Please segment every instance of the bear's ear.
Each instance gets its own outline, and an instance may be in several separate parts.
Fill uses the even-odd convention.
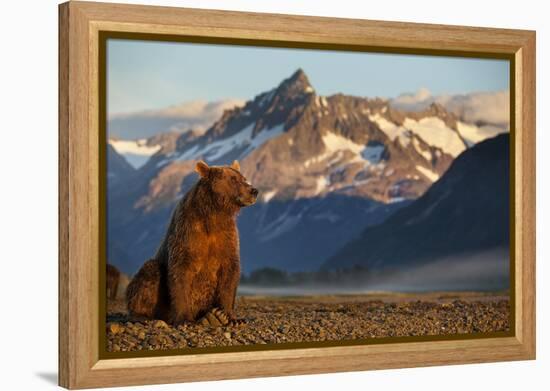
[[[201,160],[202,161],[197,162],[195,169],[195,170],[200,176],[204,178],[208,176],[210,168],[205,162]]]
[[[231,166],[231,168],[232,168],[237,171],[240,171],[240,165],[238,161],[236,160],[234,160]]]

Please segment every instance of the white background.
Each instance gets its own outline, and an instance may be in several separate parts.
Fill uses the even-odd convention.
[[[57,75],[57,1],[47,0],[3,1],[1,7],[0,112],[0,165],[1,169],[0,202],[0,275],[1,305],[0,332],[1,390],[36,390],[56,387],[57,365]],[[281,0],[240,0],[163,1],[133,1],[136,3],[296,14],[526,29],[537,30],[537,100],[538,104],[537,125],[537,233],[537,301],[538,359],[534,361],[365,372],[186,384],[140,388],[202,390],[358,389],[459,390],[493,389],[497,390],[542,389],[544,380],[548,383],[550,366],[548,336],[549,299],[548,276],[550,219],[548,199],[550,195],[548,170],[550,166],[548,118],[548,73],[550,66],[548,59],[549,36],[548,13],[544,11],[545,1],[435,1],[390,0],[386,1],[320,0],[301,1]]]

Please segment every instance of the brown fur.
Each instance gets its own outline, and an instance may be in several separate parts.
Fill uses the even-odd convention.
[[[120,280],[120,273],[118,269],[114,266],[110,264],[107,264],[106,275],[106,281],[107,297],[111,300],[116,299],[119,284]]]
[[[132,279],[126,290],[126,296],[128,308],[134,318],[157,319],[168,320],[169,310],[169,298],[165,278],[166,273],[162,271],[160,263],[155,259],[151,259],[144,263],[138,272]]]
[[[154,258],[146,262],[132,280],[127,290],[127,303],[130,314],[137,317],[158,318],[177,324],[185,321],[194,322],[216,306],[224,310],[230,319],[234,319],[235,297],[240,274],[239,238],[236,223],[236,218],[240,208],[255,203],[258,191],[252,187],[239,172],[239,165],[235,161],[232,166],[210,167],[202,161],[197,163],[196,170],[200,176],[199,180],[176,206],[166,234]]]

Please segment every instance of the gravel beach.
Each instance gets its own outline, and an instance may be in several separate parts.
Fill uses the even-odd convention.
[[[338,296],[272,297],[243,296],[237,299],[237,316],[246,320],[247,324],[241,326],[213,328],[195,324],[183,324],[175,328],[159,320],[133,322],[127,317],[124,301],[109,302],[107,312],[107,352],[174,349],[299,342],[361,339],[387,337],[441,335],[509,331],[509,297],[504,295],[469,293],[431,293],[427,294],[379,294]]]

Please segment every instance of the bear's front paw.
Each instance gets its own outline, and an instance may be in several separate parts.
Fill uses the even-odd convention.
[[[224,311],[222,309],[215,307],[205,314],[204,317],[199,320],[199,323],[204,326],[214,327],[233,326],[237,327],[246,324],[246,321],[243,319],[237,319],[230,316]]]
[[[199,323],[204,326],[216,327],[220,327],[228,325],[230,323],[230,319],[224,311],[218,308],[214,308],[204,315],[204,317],[199,320]]]

